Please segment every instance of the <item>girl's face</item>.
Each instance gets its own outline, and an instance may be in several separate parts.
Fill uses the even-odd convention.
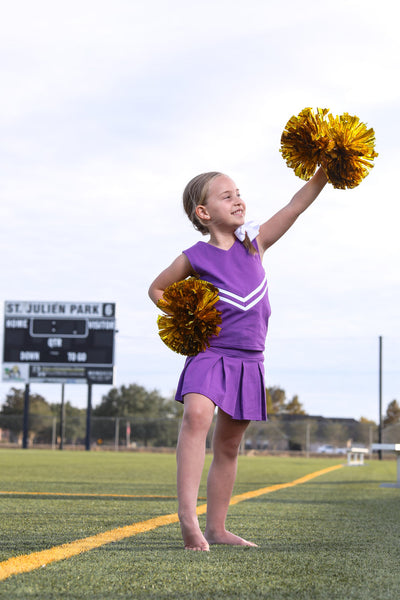
[[[221,175],[210,181],[206,204],[197,207],[196,212],[200,219],[206,223],[206,227],[215,226],[234,230],[245,222],[245,218],[246,206],[240,195],[238,188],[231,178],[225,175]]]

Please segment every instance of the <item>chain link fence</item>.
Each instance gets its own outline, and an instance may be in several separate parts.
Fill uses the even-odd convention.
[[[96,417],[92,416],[90,426],[90,447],[100,449],[134,449],[144,447],[172,447],[176,445],[180,423],[178,419],[139,419],[131,416],[123,417]],[[85,448],[87,429],[86,414],[75,416],[67,416],[61,425],[59,417],[54,416],[30,414],[28,426],[28,447],[43,447],[77,449]],[[0,447],[22,447],[23,433],[23,415],[0,415]]]
[[[378,441],[378,427],[373,424],[359,422],[353,419],[332,419],[294,415],[273,416],[266,422],[251,422],[246,432],[242,445],[242,451],[247,451],[271,453],[345,454],[348,447],[356,445],[368,448],[373,443]],[[91,418],[90,435],[90,449],[121,450],[175,448],[181,422],[180,418],[146,419],[133,416],[115,417],[93,417]],[[86,416],[83,412],[80,416],[67,416],[62,425],[62,431],[59,417],[35,414],[29,414],[28,433],[28,448],[50,448],[81,449],[85,448],[87,428]],[[0,415],[0,447],[22,447],[23,431],[23,415]],[[400,423],[383,428],[382,441],[386,443],[400,443]],[[211,447],[214,423],[207,438],[207,448]]]

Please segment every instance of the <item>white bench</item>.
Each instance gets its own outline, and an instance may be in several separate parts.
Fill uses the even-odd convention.
[[[400,488],[400,444],[390,443],[374,443],[371,447],[371,451],[388,451],[395,452],[397,457],[397,478],[396,483],[392,484],[393,483],[387,483],[381,484],[381,487],[393,487]]]
[[[352,447],[347,450],[347,466],[359,466],[364,465],[364,458],[365,454],[368,454],[368,448]]]

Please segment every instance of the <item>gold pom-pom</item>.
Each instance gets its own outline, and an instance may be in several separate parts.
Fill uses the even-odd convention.
[[[373,159],[378,156],[374,149],[375,139],[374,130],[369,128],[356,116],[352,116],[347,113],[337,117],[329,113],[329,109],[323,109],[317,108],[315,112],[310,108],[305,108],[298,115],[291,118],[286,125],[281,137],[281,147],[280,151],[288,166],[293,169],[296,175],[305,180],[309,179],[314,173],[317,166],[322,166],[330,182],[334,188],[344,189],[356,187],[369,172],[373,165]]]
[[[203,351],[210,346],[209,341],[210,337],[220,333],[221,313],[214,306],[218,299],[218,289],[210,283],[193,277],[177,282],[167,287],[164,292],[163,297],[157,304],[166,314],[159,316],[157,320],[160,338],[169,348],[178,353],[189,356],[193,356]]]
[[[326,134],[330,141],[321,157],[320,163],[324,169],[329,181],[334,188],[343,189],[356,187],[368,174],[373,165],[373,159],[379,155],[374,150],[375,139],[374,130],[369,128],[356,117],[345,113],[338,117],[328,116],[328,122],[325,126]]]
[[[318,164],[320,164],[321,153],[324,147],[328,142],[325,138],[323,126],[324,119],[329,109],[319,109],[314,113],[311,108],[305,108],[300,112],[298,116],[292,116],[287,123],[281,137],[281,147],[280,151],[288,166],[293,169],[296,175],[302,179],[309,180],[314,173]]]

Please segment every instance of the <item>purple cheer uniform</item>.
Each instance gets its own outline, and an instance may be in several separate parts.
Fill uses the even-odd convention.
[[[215,285],[219,291],[219,299],[215,306],[221,313],[222,320],[220,333],[209,340],[211,347],[193,357],[187,357],[177,388],[176,400],[183,402],[184,395],[190,393],[198,393],[208,397],[218,407],[235,419],[246,420],[266,420],[266,395],[264,377],[264,351],[270,311],[267,281],[259,254],[251,255],[239,240],[235,240],[233,246],[227,251],[201,241],[184,251],[193,269],[200,278]],[[252,244],[257,248],[257,243],[255,239]]]

